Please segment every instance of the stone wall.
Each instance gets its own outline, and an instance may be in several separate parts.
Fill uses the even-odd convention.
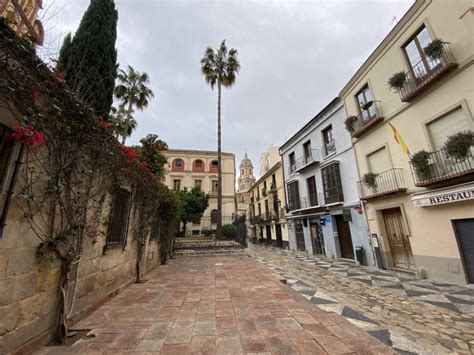
[[[46,332],[45,341],[50,337],[48,331],[53,330],[57,317],[58,288],[61,270],[60,260],[50,260],[49,255],[40,261],[35,255],[40,241],[29,227],[21,211],[14,202],[11,206],[5,229],[0,241],[0,354],[7,353]],[[98,228],[96,237],[86,239],[84,247],[84,255],[79,265],[78,287],[73,311],[75,320],[85,315],[88,311],[108,297],[122,286],[134,281],[135,274],[136,242],[133,237],[133,218],[131,218],[126,248],[122,251],[122,247],[110,248],[103,256],[108,217],[108,209],[103,214],[102,222]],[[157,243],[153,241],[147,244],[146,271],[159,264]],[[71,282],[71,294],[75,283]]]

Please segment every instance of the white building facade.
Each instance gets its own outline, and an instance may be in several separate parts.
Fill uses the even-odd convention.
[[[286,193],[287,209],[287,216],[289,227],[289,248],[315,254],[325,255],[330,258],[356,259],[367,265],[373,265],[373,255],[369,240],[367,225],[359,198],[357,186],[358,174],[351,138],[344,125],[345,115],[342,102],[337,97],[279,148],[282,159]]]

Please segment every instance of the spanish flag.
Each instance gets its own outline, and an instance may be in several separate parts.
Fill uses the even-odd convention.
[[[406,155],[410,155],[411,154],[408,148],[403,139],[395,127],[389,122],[390,127],[391,127],[394,138],[396,141],[400,146],[402,150]]]

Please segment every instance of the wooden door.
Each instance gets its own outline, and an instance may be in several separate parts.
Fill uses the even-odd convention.
[[[410,243],[406,232],[403,226],[402,216],[400,208],[393,208],[391,209],[383,210],[382,215],[383,213],[384,222],[392,256],[395,267],[406,268],[413,268],[415,265]]]
[[[282,233],[281,224],[276,224],[275,227],[276,235],[276,239],[277,247],[283,247]]]
[[[349,224],[344,220],[342,215],[337,215],[335,216],[340,248],[342,258],[354,259],[354,253],[352,241]]]
[[[302,251],[306,251],[304,238],[303,226],[301,222],[295,224],[295,230],[296,238],[297,250]]]
[[[324,255],[325,255],[324,241],[322,232],[320,229],[319,225],[315,223],[311,223],[310,226],[311,235],[313,247],[313,254]]]

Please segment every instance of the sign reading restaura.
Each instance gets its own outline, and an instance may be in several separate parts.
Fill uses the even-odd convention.
[[[469,184],[446,190],[415,195],[411,198],[415,207],[426,207],[449,203],[465,201],[474,199],[474,184]]]

